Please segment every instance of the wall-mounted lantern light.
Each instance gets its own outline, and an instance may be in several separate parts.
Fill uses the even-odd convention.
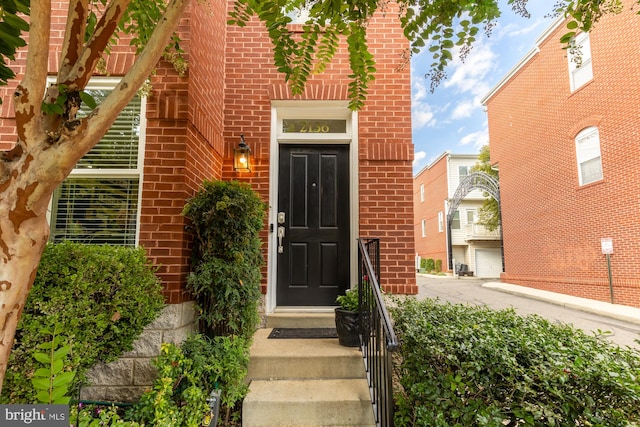
[[[243,133],[241,135],[241,141],[237,148],[234,149],[234,171],[239,172],[251,172],[251,150],[245,141]]]

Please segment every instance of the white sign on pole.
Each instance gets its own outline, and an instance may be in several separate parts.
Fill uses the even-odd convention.
[[[612,238],[601,238],[601,243],[602,253],[606,255],[607,254],[613,254],[613,245]]]

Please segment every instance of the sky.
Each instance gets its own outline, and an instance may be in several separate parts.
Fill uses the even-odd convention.
[[[462,62],[455,56],[447,71],[447,78],[431,93],[429,80],[424,77],[433,61],[431,53],[425,50],[412,58],[411,68],[412,88],[412,131],[415,154],[413,169],[415,174],[430,164],[446,151],[456,154],[472,154],[479,153],[481,147],[489,143],[487,118],[480,101],[535,45],[535,41],[554,20],[550,15],[554,2],[547,0],[529,0],[527,9],[532,15],[528,19],[514,13],[505,0],[500,0],[502,14],[490,37],[478,38],[466,60]]]

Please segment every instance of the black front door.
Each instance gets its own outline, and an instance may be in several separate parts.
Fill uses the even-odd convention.
[[[278,237],[277,264],[277,306],[320,306],[335,305],[335,298],[349,287],[350,255],[349,243],[350,237],[349,222],[349,147],[345,145],[281,145],[279,160],[278,216],[275,232]]]

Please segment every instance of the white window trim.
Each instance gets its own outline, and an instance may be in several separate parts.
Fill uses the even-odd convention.
[[[576,46],[580,47],[581,65],[579,69],[574,59],[577,56],[568,51],[567,56],[568,60],[570,87],[572,93],[593,79],[592,59],[590,37],[587,31],[576,36],[574,42]],[[581,78],[578,85],[576,77],[579,75],[584,75],[588,78]]]
[[[444,213],[443,211],[439,211],[438,214],[438,230],[439,232],[443,232],[444,230]]]
[[[604,178],[602,167],[602,159],[601,146],[599,134],[599,129],[596,127],[588,127],[579,132],[575,139],[576,156],[578,177],[580,186],[589,184],[600,181]],[[592,180],[585,183],[583,179],[582,166],[584,163],[599,158],[600,160],[600,178]],[[597,140],[597,155],[592,155],[590,156],[584,153],[584,148],[580,150],[580,143],[592,137],[593,135]]]
[[[427,233],[426,232],[426,219],[422,219],[421,222],[421,229],[422,237],[425,238]]]
[[[135,169],[102,169],[74,168],[70,173],[67,178],[93,178],[97,177],[112,178],[134,178],[139,177],[138,202],[138,206],[136,217],[135,246],[139,246],[141,210],[142,206],[142,192],[144,180],[144,162],[146,146],[146,131],[147,125],[146,112],[147,100],[146,96],[141,96],[140,109],[140,123],[137,164]],[[93,77],[84,89],[91,90],[113,90],[122,79],[118,77]],[[53,194],[47,212],[47,221],[51,227],[52,214]],[[47,79],[47,86],[54,84],[56,80],[56,76],[49,76]]]
[[[425,201],[425,189],[424,184],[420,184],[420,201],[423,202]]]

